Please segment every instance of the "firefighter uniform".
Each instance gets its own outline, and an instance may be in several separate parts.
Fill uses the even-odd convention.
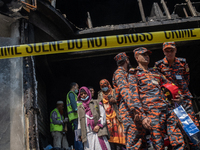
[[[190,78],[189,67],[187,63],[185,58],[179,58],[175,57],[174,64],[170,66],[166,57],[163,58],[163,59],[155,63],[155,65],[162,74],[166,76],[166,78],[175,84],[180,90],[183,95],[183,100],[182,105],[185,110],[198,128],[199,124],[199,123],[195,115],[192,104],[192,100],[191,100],[193,97],[189,90],[188,86],[189,84]],[[174,42],[167,42],[163,43],[163,50],[166,48],[176,48]],[[192,145],[194,144],[192,143],[189,144],[192,146],[192,149],[198,149],[196,145]],[[183,132],[184,134],[184,131]]]
[[[142,108],[139,101],[138,96],[137,98],[138,93],[136,89],[132,90],[132,94],[129,89],[129,85],[127,81],[128,75],[127,71],[122,67],[118,65],[118,69],[114,72],[113,77],[113,85],[115,89],[116,97],[119,107],[119,113],[122,119],[122,120],[124,127],[124,131],[126,142],[126,149],[128,150],[132,150],[145,149],[146,147],[146,143],[145,138],[143,138],[145,134],[145,130],[142,126],[141,122],[135,121],[134,120],[134,113],[135,108],[134,105],[136,104]],[[127,57],[125,53],[118,53],[120,54],[116,55],[114,59],[118,62],[122,60],[127,59]],[[147,116],[141,112],[144,110],[137,109],[135,112],[139,113],[137,114],[142,114],[141,119]],[[135,95],[135,98],[131,98],[134,97]]]
[[[155,63],[155,65],[163,75],[165,75],[167,79],[174,83],[177,87],[178,86],[180,90],[184,97],[183,104],[184,105],[182,105],[188,114],[197,126],[199,126],[199,124],[194,112],[192,104],[192,95],[189,90],[188,88],[190,77],[189,72],[189,68],[187,62],[186,64],[186,59],[182,58],[175,58],[175,61],[173,65],[169,65],[166,56],[165,58]]]
[[[161,91],[161,84],[165,84],[170,82],[155,68],[144,70],[138,66],[136,69],[130,69],[129,73],[129,77],[128,81],[130,85],[130,90],[137,88],[139,94],[139,98],[142,103],[142,108],[143,106],[144,111],[151,121],[151,125],[152,129],[150,131],[151,136],[153,141],[153,145],[155,150],[160,150],[164,149],[164,135],[167,128],[167,133],[169,137],[170,143],[173,147],[174,149],[179,150],[183,150],[185,145],[184,142],[182,134],[179,128],[176,127],[178,121],[174,116],[174,114],[172,110],[168,108],[169,101],[165,101],[165,99],[163,94]],[[140,54],[144,53],[149,52],[146,48],[141,47],[134,50],[135,56],[138,52]]]

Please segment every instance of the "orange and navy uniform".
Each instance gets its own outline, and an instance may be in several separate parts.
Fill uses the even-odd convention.
[[[165,58],[155,63],[155,65],[162,74],[166,76],[166,78],[175,84],[179,89],[183,95],[184,99],[183,98],[183,103],[182,105],[188,114],[197,126],[199,126],[199,124],[194,112],[191,98],[192,98],[192,94],[190,92],[188,87],[190,79],[190,76],[188,64],[186,63],[186,59],[182,58],[175,58],[175,61],[173,65],[169,65],[169,64],[166,57]]]
[[[170,140],[170,144],[172,145],[174,149],[179,150],[183,150],[185,145],[181,131],[176,126],[177,122],[178,122],[177,118],[174,117],[172,109],[168,109],[168,104],[169,102],[165,100],[165,98],[161,90],[161,85],[163,84],[170,83],[165,77],[165,76],[158,72],[156,68],[145,70],[139,67],[135,68],[137,69],[130,69],[129,74],[128,81],[130,85],[130,89],[132,92],[136,88],[138,92],[139,100],[141,101],[143,109],[146,115],[150,118],[151,122],[151,126],[152,128],[150,131],[153,142],[154,149],[156,150],[160,150],[164,149],[164,134],[166,130]]]
[[[115,89],[116,97],[119,107],[119,113],[122,119],[122,120],[124,127],[124,132],[126,139],[126,149],[129,150],[146,149],[146,142],[144,137],[145,133],[145,129],[142,126],[141,122],[138,122],[134,121],[134,116],[135,112],[141,115],[141,119],[144,119],[146,116],[143,111],[142,106],[138,98],[138,93],[137,89],[130,91],[129,87],[128,78],[128,74],[126,70],[123,67],[119,66],[117,70],[114,72],[113,77],[113,85]],[[135,104],[137,104],[137,107],[135,107]]]

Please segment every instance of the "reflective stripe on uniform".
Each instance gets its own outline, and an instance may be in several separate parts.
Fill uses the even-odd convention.
[[[55,109],[51,111],[50,116],[50,132],[57,131],[63,131],[63,125],[61,124],[62,125],[58,124],[53,124],[53,121],[51,117],[52,117],[52,113],[55,111],[57,114],[57,120],[60,121],[61,121],[61,116],[57,108],[55,108]],[[64,118],[62,115],[62,120],[64,120]]]
[[[75,112],[71,111],[67,113],[69,114],[68,115]]]

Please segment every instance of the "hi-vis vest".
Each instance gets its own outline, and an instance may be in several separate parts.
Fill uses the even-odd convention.
[[[57,114],[57,120],[60,121],[61,119],[60,113],[59,112],[57,108],[55,108],[55,109],[51,111],[50,116],[50,132],[57,131],[63,131],[63,125],[61,124],[62,125],[55,124],[54,125],[51,117],[53,112],[55,111]],[[64,120],[64,118],[62,115],[62,120]]]
[[[68,117],[70,122],[73,120],[78,118],[78,116],[77,112],[74,112],[72,108],[71,103],[69,98],[69,94],[72,93],[74,94],[75,98],[75,99],[77,103],[77,107],[82,104],[81,102],[77,102],[77,95],[72,91],[69,91],[67,95],[66,103],[67,107]]]

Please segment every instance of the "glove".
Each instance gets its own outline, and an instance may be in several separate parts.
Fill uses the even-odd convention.
[[[69,121],[68,120],[70,119],[66,118],[62,121],[65,123]]]

